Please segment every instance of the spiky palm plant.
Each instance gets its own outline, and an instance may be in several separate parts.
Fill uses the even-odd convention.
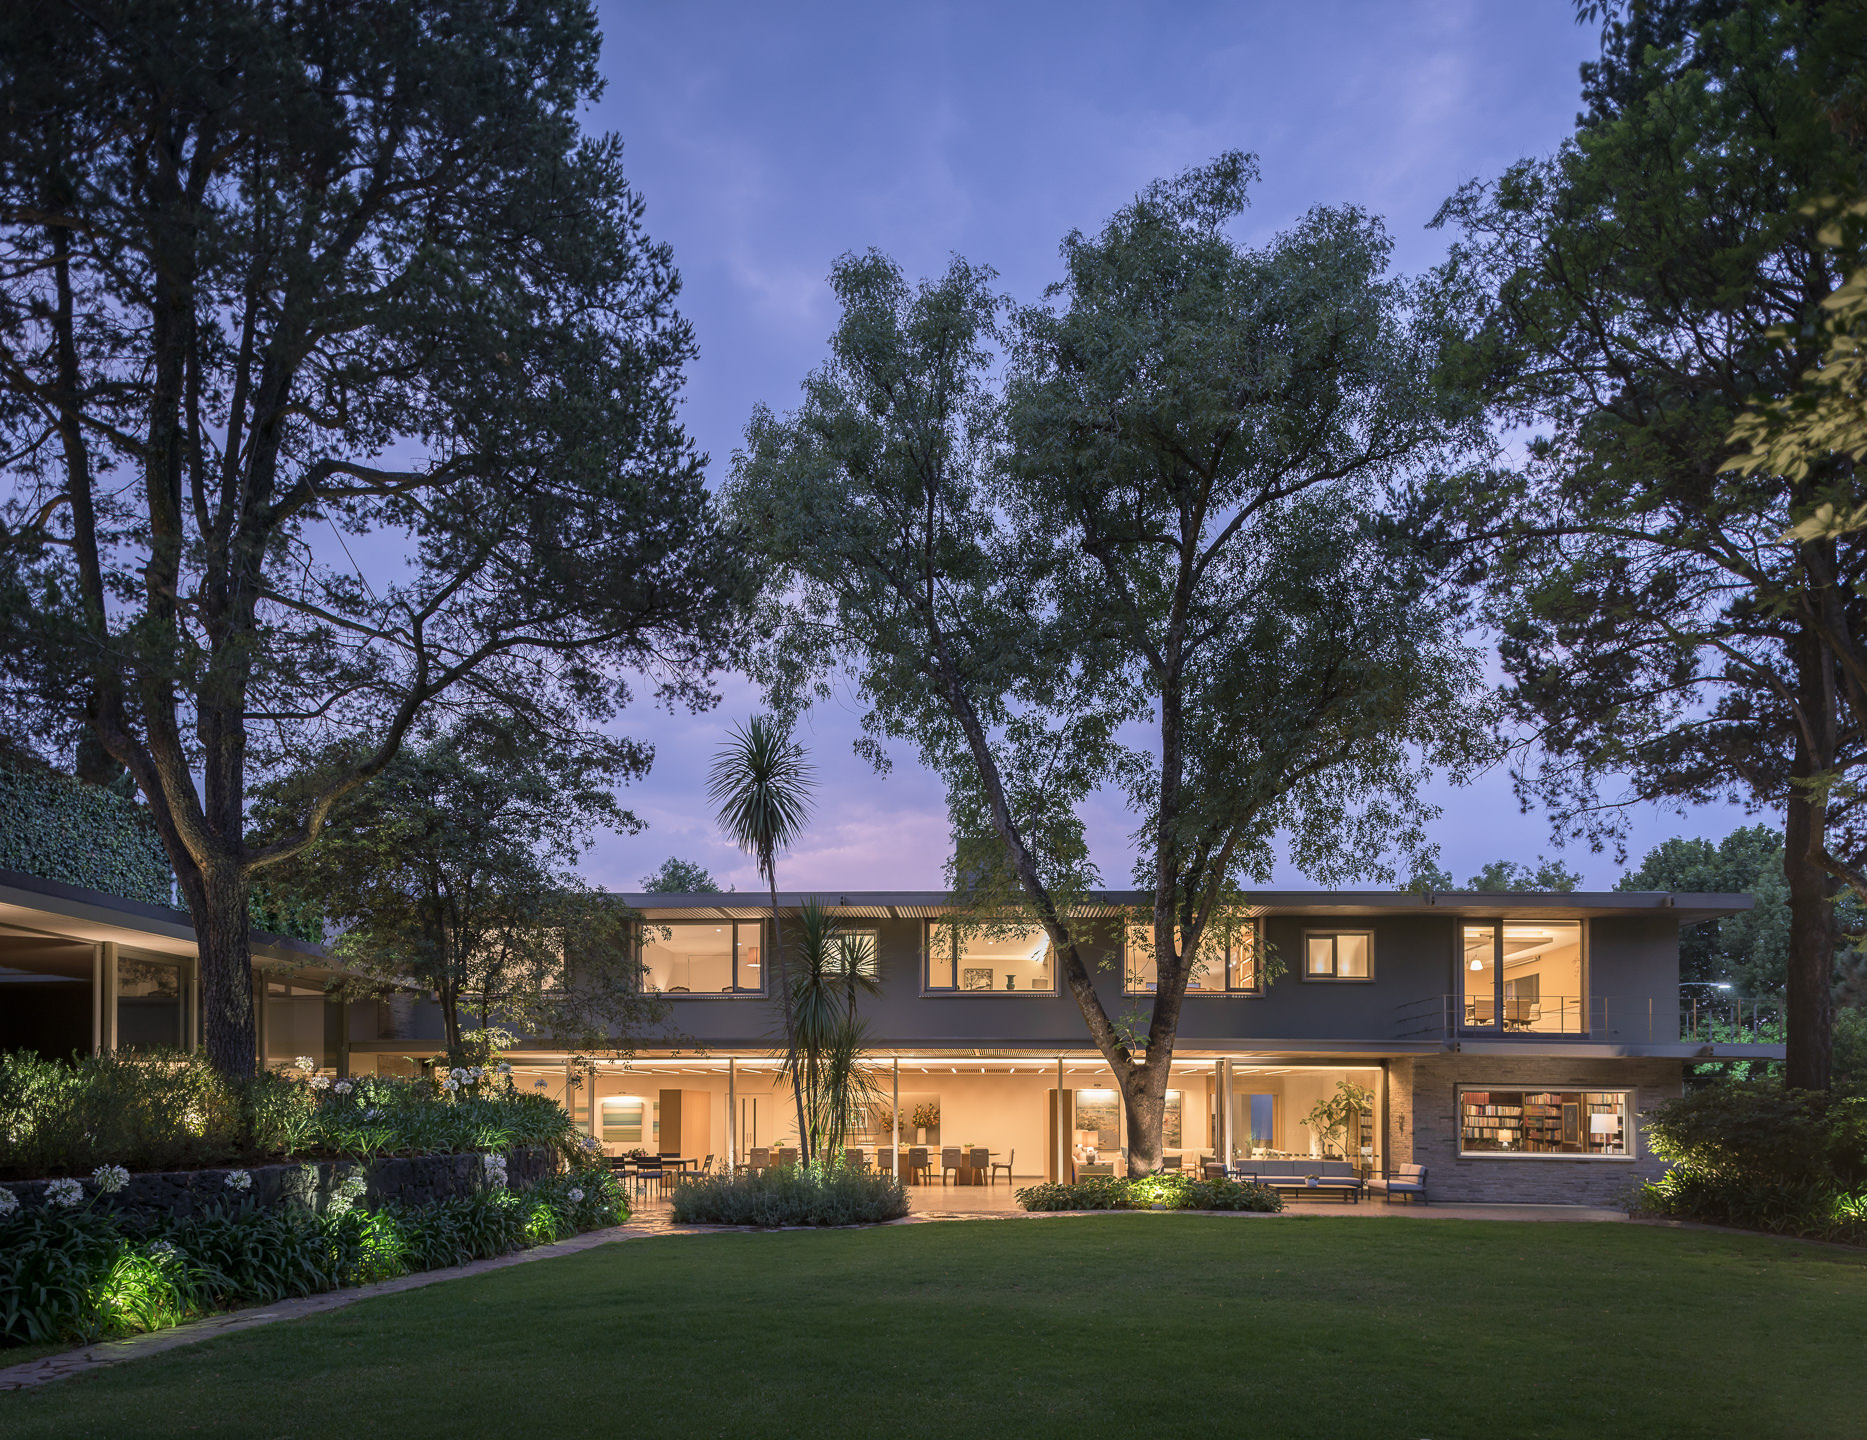
[[[789,985],[796,1043],[786,1065],[795,1092],[802,1096],[810,1130],[806,1154],[820,1159],[834,1154],[854,1128],[862,1111],[880,1100],[880,1092],[860,1058],[867,1027],[857,1014],[857,995],[879,993],[878,962],[870,937],[845,931],[815,898],[803,905],[790,960]]]
[[[717,822],[734,844],[752,856],[770,888],[774,938],[772,959],[785,1036],[787,1069],[797,1070],[797,1034],[778,904],[775,874],[775,855],[795,842],[808,820],[814,769],[807,761],[805,749],[793,739],[789,726],[774,717],[754,715],[744,727],[735,725],[727,743],[716,756],[709,772],[708,797],[718,806]],[[809,1144],[803,1097],[794,1086],[800,1144]]]

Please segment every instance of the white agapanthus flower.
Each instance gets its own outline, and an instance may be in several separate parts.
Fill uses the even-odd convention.
[[[502,1077],[509,1076],[513,1073],[511,1064],[504,1062],[500,1062],[497,1067],[497,1074]]]
[[[592,1136],[583,1136],[581,1143],[586,1150],[594,1154],[601,1153],[601,1142]]]
[[[473,1082],[478,1082],[486,1073],[483,1067],[473,1066],[475,1067],[469,1067],[467,1072]]]
[[[72,1208],[82,1204],[85,1198],[82,1181],[75,1178],[65,1178],[51,1181],[47,1187],[46,1200],[50,1204],[66,1208]]]
[[[566,1194],[572,1204],[581,1203],[584,1198],[584,1192],[579,1188],[572,1187]]]
[[[102,1165],[92,1171],[92,1180],[99,1194],[111,1194],[123,1190],[127,1185],[130,1177],[126,1168],[119,1165]]]
[[[252,1178],[249,1172],[243,1169],[236,1169],[227,1172],[224,1182],[227,1188],[241,1192],[250,1191],[252,1184]]]
[[[350,1094],[354,1087],[352,1082],[348,1080],[339,1080],[334,1083],[333,1088],[335,1094],[342,1095]]]
[[[317,1069],[317,1063],[313,1056],[302,1055],[294,1058],[294,1067],[302,1070],[311,1071]]]
[[[457,1091],[460,1087],[460,1082],[451,1075],[441,1082],[443,1089],[450,1092]]]
[[[320,1074],[311,1077],[309,1083],[314,1090],[322,1091],[330,1088],[333,1083],[330,1077]]]
[[[365,1110],[363,1115],[364,1121],[373,1121],[381,1118],[383,1113],[380,1108],[372,1107]]]
[[[361,1196],[367,1190],[367,1182],[363,1174],[353,1171],[346,1175],[337,1187],[337,1193],[347,1198],[353,1199]]]
[[[20,1203],[14,1192],[9,1189],[0,1188],[0,1217],[10,1216],[20,1208]]]
[[[486,1183],[496,1188],[503,1187],[507,1184],[507,1159],[503,1156],[492,1152],[482,1155],[483,1169],[483,1177]]]
[[[163,1260],[179,1256],[180,1251],[172,1242],[165,1240],[159,1240],[152,1243],[148,1249],[148,1253],[151,1258]]]

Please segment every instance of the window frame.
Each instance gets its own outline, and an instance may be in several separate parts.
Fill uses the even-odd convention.
[[[1507,921],[1502,915],[1461,917],[1454,929],[1454,974],[1456,982],[1451,1005],[1459,1032],[1484,1037],[1506,1037],[1547,1038],[1552,1035],[1587,1041],[1592,1035],[1592,981],[1591,924],[1589,918],[1541,923],[1572,923],[1577,925],[1578,965],[1582,993],[1579,1000],[1584,1024],[1577,1031],[1539,1031],[1526,1028],[1511,1029],[1505,1022],[1507,1002],[1504,957],[1506,923],[1540,923],[1532,920]],[[1467,930],[1488,927],[1493,931],[1492,986],[1492,1022],[1467,1022],[1465,1016],[1468,999],[1464,939]]]
[[[1338,985],[1373,984],[1376,978],[1376,956],[1375,933],[1374,928],[1329,927],[1325,928],[1305,928],[1301,933],[1299,976],[1301,982]],[[1364,936],[1367,942],[1367,974],[1360,976],[1343,976],[1336,972],[1338,947],[1331,945],[1331,972],[1327,974],[1313,974],[1309,967],[1309,947],[1312,937],[1328,937],[1333,941],[1344,935]]]
[[[1262,917],[1253,917],[1248,921],[1255,958],[1252,967],[1253,983],[1246,987],[1232,984],[1235,961],[1234,951],[1230,941],[1226,943],[1223,961],[1225,984],[1222,988],[1187,989],[1184,993],[1185,999],[1200,999],[1263,998],[1266,992],[1262,959],[1264,943]],[[1122,994],[1131,997],[1144,997],[1158,994],[1158,987],[1151,989],[1131,987],[1129,983],[1131,945],[1124,935],[1122,954]]]
[[[702,1001],[735,1001],[764,999],[769,997],[768,966],[763,958],[769,954],[770,921],[766,919],[744,920],[695,920],[644,920],[637,950],[637,963],[644,968],[638,979],[643,994],[652,994],[673,1002]],[[699,991],[673,992],[649,989],[646,985],[646,951],[648,944],[647,931],[652,928],[674,928],[704,925],[731,927],[733,933],[729,950],[731,970],[734,987],[731,991]],[[738,984],[740,961],[740,932],[741,928],[754,928],[758,935],[758,946],[761,956],[759,989],[740,988]]]
[[[1004,990],[993,989],[971,990],[958,987],[959,972],[958,929],[951,920],[925,919],[922,923],[920,971],[920,995],[924,998],[978,998],[995,997],[1002,1000],[1030,998],[1055,998],[1061,994],[1060,964],[1053,952],[1051,960],[1052,985],[1046,989]],[[954,942],[953,969],[955,985],[950,987],[931,985],[932,937],[935,929],[943,925],[953,927]],[[1003,920],[987,920],[985,924],[1022,924],[1019,920],[1008,918]],[[1042,931],[1042,925],[1029,925],[1029,929]]]
[[[1554,1085],[1517,1082],[1494,1084],[1458,1082],[1454,1087],[1453,1125],[1457,1143],[1456,1158],[1461,1161],[1472,1160],[1585,1162],[1625,1164],[1640,1160],[1637,1086],[1615,1084],[1595,1086],[1563,1084]],[[1472,1092],[1528,1095],[1532,1093],[1593,1095],[1612,1094],[1623,1098],[1623,1151],[1615,1154],[1595,1154],[1584,1151],[1491,1151],[1466,1149],[1464,1095]]]

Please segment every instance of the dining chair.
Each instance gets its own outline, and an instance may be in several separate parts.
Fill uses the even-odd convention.
[[[769,1147],[754,1147],[750,1150],[747,1162],[747,1166],[755,1172],[759,1172],[771,1166],[771,1159]]]
[[[973,1183],[981,1183],[979,1177],[986,1174],[990,1165],[990,1154],[987,1148],[975,1147],[970,1150],[968,1161],[969,1167],[973,1172]]]
[[[1004,1162],[992,1162],[989,1168],[988,1181],[995,1181],[996,1175],[1001,1169],[1005,1174],[1009,1184],[1013,1178],[1013,1165],[1015,1161],[1015,1148],[1008,1153],[1008,1159]]]
[[[964,1153],[960,1147],[943,1147],[941,1153],[941,1183],[945,1186],[947,1173],[951,1171],[956,1172],[964,1166],[966,1162],[962,1157]]]
[[[1171,1154],[1162,1156],[1160,1167],[1163,1172],[1179,1172],[1182,1168],[1182,1156],[1178,1154]]]
[[[845,1147],[843,1152],[845,1167],[859,1171],[867,1169],[866,1155],[863,1149],[859,1147]]]
[[[896,1169],[897,1153],[892,1147],[878,1147],[876,1155],[876,1167],[878,1171],[893,1174]]]
[[[922,1181],[930,1179],[930,1171],[929,1152],[927,1148],[916,1146],[909,1150],[907,1162],[909,1183],[917,1183],[917,1179]]]
[[[713,1170],[715,1155],[710,1152],[705,1158],[700,1168],[700,1173],[705,1174],[711,1174]]]

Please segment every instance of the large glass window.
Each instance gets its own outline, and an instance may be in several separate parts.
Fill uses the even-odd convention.
[[[1626,1157],[1633,1155],[1632,1094],[1626,1091],[1545,1091],[1460,1088],[1461,1155],[1560,1155]]]
[[[765,922],[650,922],[643,927],[644,987],[671,995],[709,996],[759,994],[765,990],[762,940]]]
[[[938,922],[928,923],[925,989],[930,992],[943,992],[1011,995],[1056,992],[1055,958],[1046,932],[1040,928],[1005,925],[962,926]]]
[[[1589,1027],[1582,924],[1571,921],[1469,923],[1462,928],[1460,976],[1463,1024],[1472,1027],[1543,1033],[1586,1034]]]
[[[1313,932],[1304,935],[1304,979],[1309,980],[1335,980],[1364,981],[1372,978],[1373,935],[1370,931]]]
[[[121,1049],[179,1048],[184,1042],[182,974],[179,964],[123,956],[118,959],[117,994],[117,1046]],[[320,1044],[322,1040],[322,1019],[320,1015]]]
[[[1192,995],[1254,993],[1258,991],[1258,931],[1254,923],[1245,926],[1228,939],[1209,930],[1192,960],[1186,993]],[[1131,935],[1127,943],[1124,968],[1124,990],[1131,994],[1151,994],[1157,992],[1157,970],[1151,934],[1140,936]],[[1181,941],[1176,928],[1176,947]]]
[[[46,1058],[67,1059],[73,1054],[89,1054],[94,1043],[93,978],[97,952],[91,944],[0,932],[0,1050],[35,1050]]]
[[[333,1069],[337,1064],[336,1024],[339,1013],[320,988],[269,980],[266,985],[266,1046],[268,1065],[289,1065],[301,1057],[310,1057],[318,1069]]]

